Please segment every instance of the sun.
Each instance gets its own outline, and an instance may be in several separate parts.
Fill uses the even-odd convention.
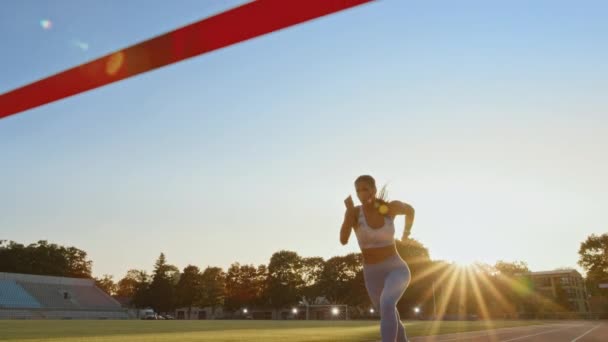
[[[472,249],[463,248],[455,251],[444,252],[444,255],[440,259],[450,262],[454,264],[464,266],[468,265],[485,264],[492,264],[495,262],[494,258],[486,253],[481,253]]]
[[[461,255],[461,256],[452,257],[450,261],[455,265],[461,267],[469,267],[483,261],[478,258],[476,258],[472,256],[465,255]]]

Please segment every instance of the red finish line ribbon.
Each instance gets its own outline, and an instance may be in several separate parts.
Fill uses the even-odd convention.
[[[258,0],[246,4],[115,52],[5,93],[0,95],[0,119],[27,110],[65,98],[193,57],[329,14],[372,1],[373,0]]]

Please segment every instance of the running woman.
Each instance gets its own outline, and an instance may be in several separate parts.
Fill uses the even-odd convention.
[[[412,278],[407,263],[398,255],[395,243],[395,229],[394,220],[397,215],[405,215],[405,227],[402,240],[408,239],[414,220],[414,208],[408,204],[398,201],[386,201],[386,187],[383,187],[378,195],[375,179],[367,174],[356,178],[355,185],[357,196],[362,205],[355,207],[351,196],[345,199],[346,211],[340,233],[340,241],[342,245],[347,245],[352,229],[354,229],[363,257],[363,270],[366,288],[373,306],[380,313],[381,321],[380,326],[382,342],[407,342],[408,340],[396,306]]]

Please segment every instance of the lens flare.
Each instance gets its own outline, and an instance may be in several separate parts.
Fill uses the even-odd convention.
[[[109,75],[113,75],[117,73],[120,69],[122,66],[124,62],[124,54],[121,50],[121,52],[114,53],[107,61],[106,68],[106,73]]]
[[[90,48],[89,47],[88,43],[83,42],[78,40],[73,41],[74,45],[81,49],[82,51],[86,51]]]
[[[52,28],[52,23],[51,21],[47,19],[42,19],[44,20],[40,20],[40,25],[44,30],[48,30]]]

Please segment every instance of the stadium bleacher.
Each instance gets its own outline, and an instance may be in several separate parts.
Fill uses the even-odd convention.
[[[27,308],[40,308],[41,306],[39,302],[26,291],[15,281],[10,279],[0,279],[0,307]]]
[[[119,303],[96,286],[93,279],[83,279],[47,276],[30,275],[0,272],[0,319],[129,319],[128,311],[123,309]]]

